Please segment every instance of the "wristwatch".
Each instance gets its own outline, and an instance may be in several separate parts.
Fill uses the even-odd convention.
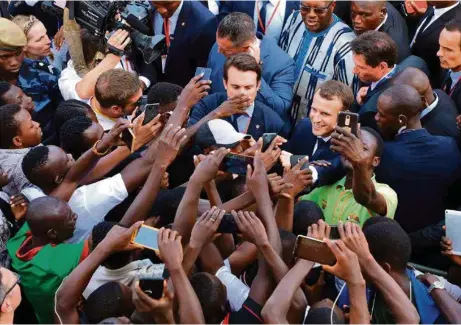
[[[445,289],[445,285],[444,282],[439,279],[440,280],[435,281],[429,288],[428,291],[429,295],[434,289],[443,289],[441,290]]]

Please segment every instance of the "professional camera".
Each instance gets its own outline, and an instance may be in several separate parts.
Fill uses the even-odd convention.
[[[145,35],[149,33],[148,22],[148,14],[151,6],[145,1],[94,1],[82,0],[80,1],[68,1],[67,6],[69,9],[69,19],[75,19],[80,26],[86,29],[92,34],[98,37],[105,37],[106,32],[112,32],[119,29],[123,29],[128,31],[135,46],[140,50],[143,55],[144,61],[148,64],[152,63],[156,58],[160,56],[165,49],[166,44],[164,35],[151,36]],[[63,16],[63,7],[57,5],[55,1],[44,1],[42,4],[42,9],[55,15]]]

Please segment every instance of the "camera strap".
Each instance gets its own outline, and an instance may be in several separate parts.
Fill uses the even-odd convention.
[[[124,51],[122,50],[120,50],[109,44],[107,44],[107,49],[106,53],[110,53],[115,55],[121,57],[124,55]]]

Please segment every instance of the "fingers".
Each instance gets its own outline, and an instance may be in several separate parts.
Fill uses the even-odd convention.
[[[230,149],[224,148],[220,148],[215,152],[214,156],[216,157],[216,162],[220,164],[224,158],[230,151]]]
[[[305,163],[308,162],[309,157],[307,156],[305,157],[298,161],[298,162],[293,168],[294,171],[300,170],[302,166],[304,166]]]
[[[20,206],[18,205],[25,206],[29,203],[29,202],[27,198],[25,196],[21,195],[15,195],[17,196],[12,196],[10,202],[11,208],[13,208],[15,206]]]

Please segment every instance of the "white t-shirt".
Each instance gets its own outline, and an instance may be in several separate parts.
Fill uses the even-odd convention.
[[[227,294],[227,300],[229,301],[230,307],[232,311],[239,311],[244,303],[248,297],[250,290],[250,288],[246,285],[238,278],[232,273],[230,267],[226,265],[224,265],[217,271],[215,275],[223,284],[226,288]]]
[[[110,178],[105,179],[89,185],[82,186],[76,189],[68,203],[73,212],[78,215],[76,226],[73,236],[65,242],[73,244],[82,242],[88,238],[94,226],[103,220],[107,213],[127,198],[128,194],[125,184],[120,173]],[[26,188],[21,192],[31,201],[46,194],[35,188]]]

